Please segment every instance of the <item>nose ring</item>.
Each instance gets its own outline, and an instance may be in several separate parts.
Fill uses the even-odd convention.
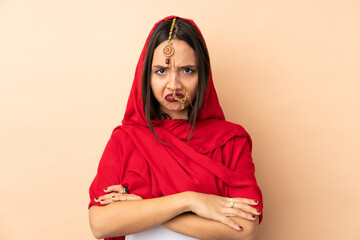
[[[185,103],[188,97],[190,96],[191,92],[189,91],[185,88],[186,90],[185,96],[182,98],[177,97],[176,92],[176,90],[174,90],[173,96],[175,100],[179,101],[181,104],[181,108],[184,109],[185,105]]]

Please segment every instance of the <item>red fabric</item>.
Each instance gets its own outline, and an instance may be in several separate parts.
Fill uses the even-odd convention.
[[[191,130],[186,120],[177,119],[173,120],[167,119],[152,121],[157,136],[167,144],[165,145],[156,140],[148,127],[143,109],[141,90],[142,72],[148,40],[155,28],[160,22],[178,16],[169,16],[155,24],[147,39],[138,62],[130,95],[122,124],[114,129],[101,158],[96,176],[90,187],[90,206],[95,205],[102,206],[93,199],[105,194],[103,189],[110,185],[121,184],[129,189],[131,193],[139,195],[144,198],[153,198],[186,191],[193,191],[231,197],[241,197],[259,200],[259,204],[255,208],[262,210],[263,204],[261,191],[257,184],[254,174],[255,170],[251,155],[252,142],[250,137],[243,127],[226,121],[218,100],[214,86],[211,73],[209,79],[208,85],[204,100],[204,104],[199,114],[193,135],[190,142],[186,142]],[[197,27],[192,20],[184,19],[189,21]],[[264,215],[260,214],[260,223]],[[123,237],[109,239],[124,239]]]

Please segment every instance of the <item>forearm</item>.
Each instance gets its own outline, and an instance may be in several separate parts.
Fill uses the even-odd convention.
[[[179,193],[173,195],[157,198],[143,200],[125,201],[117,202],[104,206],[92,206],[89,211],[89,215],[90,223],[93,233],[96,238],[101,238],[118,236],[122,236],[146,230],[161,224],[188,210],[187,202],[185,199],[187,193]]]
[[[184,213],[170,220],[162,225],[173,231],[177,232],[181,234],[190,236],[194,238],[206,240],[216,240],[220,239],[225,240],[229,239],[246,240],[254,240],[257,232],[258,222],[258,217],[253,221],[243,219],[235,217],[229,217],[243,228],[241,231],[235,230],[219,222],[200,217],[194,214],[190,213]]]

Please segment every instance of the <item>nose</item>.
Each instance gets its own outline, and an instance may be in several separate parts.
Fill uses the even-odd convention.
[[[181,90],[182,86],[180,79],[177,73],[175,72],[171,72],[173,73],[169,74],[169,79],[168,81],[167,88],[171,91]]]

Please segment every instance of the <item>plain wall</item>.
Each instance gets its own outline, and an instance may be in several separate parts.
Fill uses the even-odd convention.
[[[166,16],[174,14],[194,20],[202,31],[209,49],[214,80],[221,104],[228,120],[243,125],[253,138],[253,154],[257,179],[264,196],[264,220],[260,227],[259,240],[289,239],[294,240],[312,239],[327,240],[343,239],[360,240],[359,222],[360,176],[359,171],[360,97],[360,5],[358,1],[345,0],[339,1],[314,0],[198,1],[93,1],[77,0],[49,1],[1,0],[0,5],[0,182],[0,239],[94,239],[88,223],[88,188],[95,175],[99,159],[113,128],[121,123],[134,74],[136,64],[146,38],[154,23]]]

